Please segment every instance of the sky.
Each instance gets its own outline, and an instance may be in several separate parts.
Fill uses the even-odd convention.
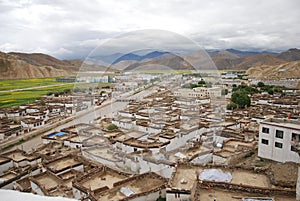
[[[300,0],[294,0],[193,0],[153,0],[149,1],[135,0],[91,0],[85,1],[77,0],[0,0],[0,51],[9,52],[13,51],[22,52],[39,52],[49,54],[61,59],[83,58],[95,48],[112,39],[121,35],[141,30],[160,30],[176,33],[195,42],[205,49],[222,49],[233,48],[242,50],[271,51],[279,52],[291,48],[300,48]]]

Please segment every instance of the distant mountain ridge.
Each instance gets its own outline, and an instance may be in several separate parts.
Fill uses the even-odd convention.
[[[113,65],[120,62],[121,61],[128,60],[141,61],[145,59],[150,59],[159,57],[165,54],[167,54],[170,52],[162,52],[158,51],[155,51],[151,52],[147,54],[141,56],[133,53],[130,53],[123,55],[115,60],[115,61],[112,62],[112,66]]]
[[[283,52],[278,55],[277,54],[277,58],[283,59],[289,61],[295,61],[300,60],[300,50],[295,48],[291,49],[288,49],[290,50]]]
[[[227,49],[227,50],[211,52],[209,54],[214,62],[218,69],[223,70],[225,69],[246,70],[252,67],[263,65],[279,65],[285,63],[289,61],[293,61],[300,60],[300,50],[296,49],[291,49],[287,51],[281,53],[265,52],[267,51],[261,52],[252,52],[242,51],[231,49]]]
[[[194,70],[194,67],[187,61],[184,58],[177,55],[174,55],[170,54],[164,58],[156,60],[152,60],[141,62],[137,62],[130,65],[123,70],[128,71],[137,69],[142,68],[142,70],[158,70],[162,69],[169,70]]]
[[[193,52],[186,54],[173,54],[169,52],[159,51],[153,51],[140,55],[133,53],[124,54],[120,53],[116,53],[111,55],[98,55],[94,57],[88,58],[84,61],[79,59],[69,60],[60,60],[47,54],[37,53],[31,53],[33,54],[13,52],[9,53],[0,52],[0,79],[36,78],[45,77],[70,76],[80,70],[85,71],[104,71],[131,70],[140,69],[144,67],[158,69],[164,67],[175,70],[193,70],[194,68],[190,62],[189,64],[189,59],[197,57],[197,52]],[[197,64],[202,65],[204,69],[210,66],[210,62],[213,61],[219,71],[225,69],[238,70],[245,70],[257,67],[262,68],[276,68],[283,65],[289,66],[288,63],[300,60],[300,50],[295,48],[280,53],[247,51],[243,51],[232,49],[212,51],[209,51],[210,58],[206,56],[206,53],[197,58]],[[296,67],[299,65],[291,65]]]

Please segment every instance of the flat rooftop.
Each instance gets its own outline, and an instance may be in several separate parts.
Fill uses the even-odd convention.
[[[84,150],[84,151],[93,155],[97,157],[103,158],[111,161],[121,161],[115,157],[115,154],[112,149],[108,146],[103,146],[105,147],[94,147],[87,149]]]
[[[96,174],[87,175],[87,179],[84,179],[83,181],[78,184],[81,185],[84,187],[93,191],[99,188],[105,187],[106,186],[109,188],[113,188],[113,184],[126,178],[128,178],[124,175],[116,173],[118,172],[111,171],[108,169],[106,169],[106,170],[95,173]]]
[[[27,157],[23,151],[19,150],[16,150],[9,152],[5,154],[4,155],[9,158],[17,162],[27,159]]]
[[[71,156],[67,156],[67,157],[60,158],[54,161],[47,164],[46,166],[54,172],[59,172],[63,170],[69,168],[67,167],[72,167],[82,164],[82,163],[76,160]]]
[[[123,199],[129,197],[127,196],[121,192],[121,188],[124,188],[133,193],[133,195],[144,193],[164,186],[166,184],[166,180],[163,179],[159,176],[153,173],[147,173],[145,174],[136,176],[133,180],[132,178],[125,182],[113,188],[103,192],[96,195],[97,199],[104,200],[111,200],[115,201]]]
[[[267,119],[261,122],[261,124],[266,124],[276,126],[290,128],[295,130],[299,130],[300,132],[300,121],[296,120],[282,119],[268,118],[270,119]]]
[[[42,173],[33,177],[34,180],[36,181],[47,190],[47,189],[51,189],[57,187],[60,183],[60,179],[59,179],[55,176],[47,172],[43,173]]]
[[[5,157],[0,156],[0,164],[5,163],[10,161],[12,159],[9,159]]]
[[[7,172],[9,173],[2,174],[0,177],[0,184],[1,182],[1,181],[8,180],[13,178],[17,176],[18,174],[11,172]]]
[[[67,140],[70,141],[78,143],[81,143],[85,140],[89,138],[90,136],[81,135],[77,135],[73,137],[71,137]]]
[[[105,145],[110,144],[109,140],[105,137],[97,135],[94,136],[86,139],[85,139],[83,143],[84,146],[102,145]]]
[[[179,165],[176,172],[175,172],[174,176],[171,180],[171,186],[177,189],[191,190],[196,179],[197,172],[200,172],[206,169],[219,169],[223,171],[224,172],[230,172],[232,177],[232,181],[229,183],[234,184],[238,184],[247,185],[255,187],[260,187],[267,188],[271,187],[270,180],[265,174],[260,173],[256,173],[254,172],[241,169],[233,169],[217,168],[213,168],[198,166],[191,166]],[[183,180],[186,182],[181,182]]]

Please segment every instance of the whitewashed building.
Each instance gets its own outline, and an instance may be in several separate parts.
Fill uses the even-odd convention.
[[[262,158],[265,158],[280,162],[289,162],[287,161],[299,163],[300,162],[298,153],[296,151],[295,146],[299,146],[300,138],[300,121],[285,119],[275,119],[271,118],[261,122],[260,125],[259,135],[259,139],[258,156]]]

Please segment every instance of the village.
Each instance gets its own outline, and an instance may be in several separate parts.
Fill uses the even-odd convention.
[[[300,124],[299,87],[282,80],[283,86],[280,93],[272,89],[273,93],[261,92],[249,94],[251,104],[242,108],[227,108],[235,88],[254,85],[258,88],[262,80],[245,80],[233,78],[231,74],[225,74],[217,79],[209,76],[203,79],[193,75],[167,75],[163,77],[157,76],[128,74],[114,77],[116,85],[114,89],[98,89],[91,93],[81,93],[56,97],[45,97],[35,103],[15,108],[0,109],[1,127],[0,140],[15,137],[50,124],[72,117],[75,113],[97,107],[101,110],[102,105],[97,102],[119,105],[119,109],[114,112],[102,113],[91,121],[84,123],[79,122],[54,132],[42,134],[41,139],[42,143],[28,150],[12,149],[0,154],[0,188],[33,193],[46,196],[58,196],[82,200],[151,200],[184,201],[248,200],[285,201],[300,200],[300,160],[299,156]],[[139,96],[140,91],[150,92]],[[120,97],[119,93],[131,95]]]

